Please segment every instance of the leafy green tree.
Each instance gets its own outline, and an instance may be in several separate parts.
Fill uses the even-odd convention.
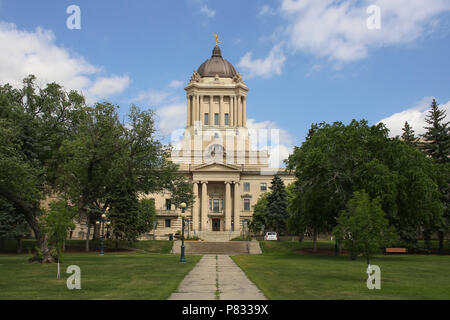
[[[301,223],[305,222],[315,233],[332,231],[336,225],[336,218],[345,207],[355,191],[365,189],[371,198],[380,198],[382,207],[391,225],[395,227],[399,235],[410,247],[415,245],[421,229],[428,225],[438,225],[442,218],[442,207],[437,181],[435,163],[420,152],[397,139],[390,139],[386,127],[382,123],[369,127],[366,120],[358,121],[353,120],[348,126],[338,122],[332,124],[320,123],[315,133],[299,147],[295,148],[288,161],[288,168],[294,170],[296,178],[296,197],[292,207]]]
[[[281,178],[276,174],[273,179],[270,187],[271,191],[267,197],[267,203],[265,211],[265,217],[267,225],[267,230],[273,229],[279,234],[286,230],[286,225],[289,214],[287,210],[287,198],[285,186]]]
[[[352,260],[356,259],[357,255],[362,253],[365,257],[370,266],[370,260],[374,254],[379,253],[381,248],[390,245],[395,239],[395,231],[393,227],[389,227],[389,223],[381,207],[379,198],[372,200],[364,190],[360,192],[355,192],[353,198],[349,200],[346,210],[341,212],[340,216],[337,218],[338,223],[334,231],[335,235],[350,253]]]
[[[47,213],[42,219],[41,223],[43,232],[47,234],[50,244],[54,245],[56,249],[57,261],[58,264],[57,279],[60,280],[60,263],[62,260],[62,250],[65,240],[68,236],[69,232],[75,228],[73,220],[77,213],[77,209],[68,205],[65,200],[51,202],[49,206],[50,208]]]
[[[52,261],[45,236],[40,229],[39,218],[43,213],[39,202],[46,197],[54,190],[55,181],[59,174],[60,157],[59,149],[63,141],[70,138],[78,122],[78,113],[84,104],[84,99],[74,91],[66,92],[58,84],[50,83],[43,89],[36,87],[34,75],[24,79],[22,88],[16,89],[8,84],[0,86],[0,196],[13,206],[17,214],[23,216],[32,230],[43,258],[43,263]]]
[[[402,136],[401,136],[403,141],[409,145],[413,147],[417,147],[418,140],[419,139],[415,137],[414,132],[414,131],[407,121],[406,120],[404,127],[402,128],[403,132]]]
[[[264,192],[266,193],[261,194],[257,202],[253,207],[253,214],[252,219],[249,223],[249,230],[252,232],[259,232],[266,228],[268,224],[266,218],[267,198],[269,194],[269,192]]]
[[[153,229],[153,224],[156,220],[156,216],[155,203],[154,199],[140,199],[138,206],[138,214],[137,229],[139,234],[143,234],[148,232]]]
[[[295,202],[298,201],[298,197],[296,195],[297,191],[297,187],[296,183],[292,183],[286,187],[288,206],[289,217],[287,221],[287,227],[290,232],[299,236],[299,242],[303,241],[304,235],[308,225],[306,219],[301,210],[298,210],[299,204]]]
[[[16,213],[14,207],[10,204],[0,198],[0,241],[4,239],[13,239],[17,240],[17,252],[20,253],[22,252],[22,247],[21,242],[22,238],[26,237],[30,235],[29,227],[23,215],[19,213]]]

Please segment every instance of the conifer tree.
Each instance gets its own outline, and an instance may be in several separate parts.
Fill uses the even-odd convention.
[[[272,181],[271,191],[267,198],[266,217],[267,225],[268,229],[276,230],[278,234],[286,230],[286,225],[289,214],[287,210],[287,196],[285,187],[283,182],[281,178],[277,175],[275,175]]]
[[[424,127],[427,131],[423,136],[425,143],[423,147],[426,154],[432,157],[436,162],[441,163],[446,163],[450,162],[449,156],[450,152],[450,141],[449,122],[445,122],[446,115],[445,111],[440,109],[435,99],[434,98],[431,105],[431,109],[425,121],[430,126]]]
[[[403,132],[402,137],[401,135],[403,141],[409,145],[414,147],[418,146],[417,145],[418,138],[415,137],[414,132],[414,131],[407,121],[406,120],[404,127],[403,129],[402,127]]]
[[[435,160],[439,167],[439,171],[440,175],[439,180],[439,188],[442,195],[441,199],[445,209],[443,223],[439,226],[435,226],[438,232],[439,242],[439,253],[443,253],[445,231],[448,231],[450,224],[450,190],[449,186],[450,182],[449,172],[450,160],[450,133],[449,122],[445,122],[446,114],[444,110],[439,109],[439,104],[433,99],[429,113],[426,118],[426,122],[429,126],[425,127],[427,130],[423,137],[425,141],[423,149],[426,154]]]

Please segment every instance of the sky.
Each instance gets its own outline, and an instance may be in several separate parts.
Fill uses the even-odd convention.
[[[151,0],[116,1],[100,0],[0,0],[0,84],[9,83],[18,87],[26,74],[36,74],[41,85],[55,81],[70,89],[80,90],[90,103],[107,100],[119,105],[121,117],[125,116],[131,104],[156,111],[161,137],[167,140],[173,131],[186,125],[186,97],[184,89],[194,71],[210,57],[215,43],[213,33],[219,34],[223,57],[232,63],[241,74],[248,87],[247,114],[249,128],[280,129],[280,142],[274,146],[284,159],[295,145],[300,145],[312,123],[341,121],[348,124],[352,119],[367,119],[371,125],[382,121],[389,127],[392,136],[400,135],[404,121],[409,121],[416,133],[423,133],[424,120],[433,97],[450,113],[450,0],[251,0]],[[80,10],[79,20],[73,9],[73,4]],[[78,20],[80,28],[73,28]]]

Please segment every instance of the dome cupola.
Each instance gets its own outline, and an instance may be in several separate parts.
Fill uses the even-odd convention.
[[[212,57],[204,62],[197,70],[198,74],[202,77],[215,77],[216,75],[223,78],[233,78],[238,74],[233,66],[233,65],[222,57],[220,46],[216,45],[213,50]]]

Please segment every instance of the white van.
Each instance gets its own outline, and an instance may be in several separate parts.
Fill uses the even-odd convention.
[[[267,232],[264,238],[264,240],[276,240],[274,241],[278,240],[278,237],[276,232]]]

